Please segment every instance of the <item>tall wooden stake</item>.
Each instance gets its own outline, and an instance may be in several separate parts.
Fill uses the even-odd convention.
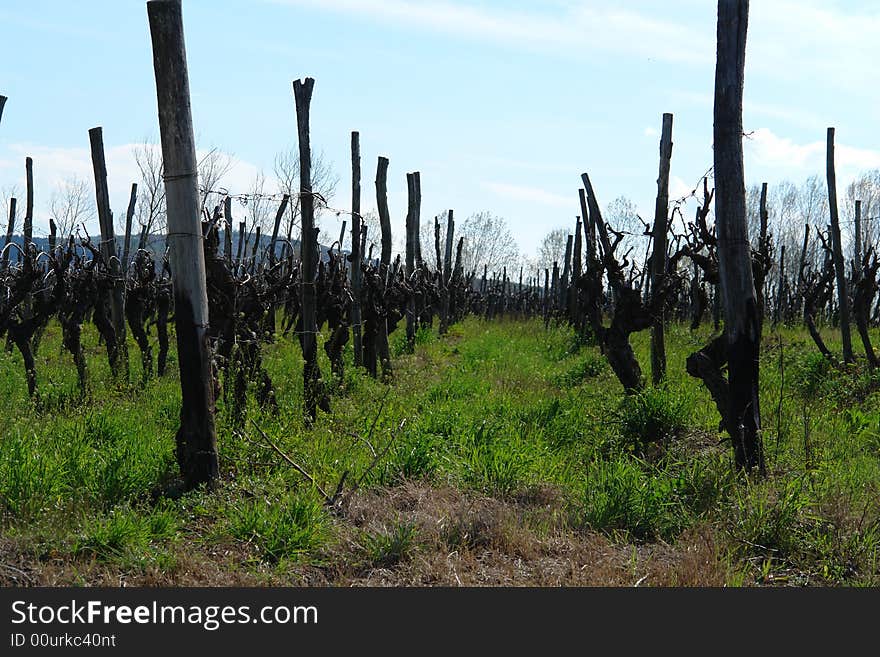
[[[854,359],[851,340],[850,325],[850,315],[845,262],[843,256],[836,190],[836,180],[834,156],[834,145],[835,127],[829,127],[827,133],[827,179],[834,265],[837,283],[839,313],[842,336],[843,357],[846,363],[852,363]]]
[[[227,267],[231,270],[233,265],[232,250],[233,227],[232,206],[232,199],[229,195],[224,198],[224,220],[225,224],[224,237],[224,257]]]
[[[316,419],[319,399],[323,398],[323,389],[317,357],[317,302],[316,287],[318,246],[314,220],[314,200],[312,196],[310,134],[310,104],[315,79],[308,77],[303,80],[296,80],[293,84],[297,118],[300,166],[300,198],[302,238],[301,245],[302,276],[301,281],[301,314],[302,318],[301,339],[304,361],[304,409],[306,420],[310,423]]]
[[[449,317],[450,295],[449,285],[452,277],[452,255],[454,235],[454,217],[453,210],[449,209],[447,216],[447,228],[445,238],[445,245],[442,275],[442,288],[441,293],[442,297],[441,301],[442,305],[441,319],[439,333],[444,335],[448,329],[449,323]],[[437,232],[439,236],[439,229]]]
[[[23,225],[23,244],[26,251],[28,247],[32,242],[33,230],[34,181],[33,183],[33,161],[31,157],[26,157],[25,165],[26,169],[26,200],[25,215]]]
[[[181,5],[180,0],[150,0],[147,4],[151,35],[166,189],[169,255],[172,275],[177,346],[182,396],[181,423],[176,438],[178,463],[187,487],[216,484],[219,473],[215,429],[211,358],[207,332],[209,324],[203,239],[199,215],[199,197],[197,181],[197,164],[194,141]]]
[[[414,227],[415,205],[415,177],[413,173],[407,173],[408,207],[406,218],[405,253],[405,268],[407,284],[411,283],[415,265],[415,244],[416,236]],[[406,334],[407,348],[410,352],[414,351],[416,326],[414,295],[410,295],[406,310]]]
[[[669,180],[673,142],[672,137],[673,117],[672,113],[663,113],[660,145],[660,157],[658,185],[653,226],[653,248],[651,262],[651,285],[652,294],[659,294],[664,285],[667,265],[667,241],[669,202]],[[652,377],[654,385],[658,385],[666,375],[666,360],[664,326],[665,314],[661,307],[654,318],[651,339],[651,355]]]
[[[127,273],[129,265],[129,260],[131,240],[131,231],[133,218],[136,206],[138,184],[133,182],[131,189],[130,198],[126,214],[126,225],[123,249],[123,272]]]
[[[16,217],[17,198],[13,197],[10,199],[8,225],[4,244],[4,249],[2,255],[2,262],[0,265],[4,271],[8,268],[9,254],[9,250],[5,248],[8,245],[12,242]]]
[[[121,274],[122,270],[117,253],[117,248],[112,213],[110,208],[102,130],[101,126],[89,129],[90,146],[95,182],[96,202],[101,234],[100,251],[106,262],[113,280],[110,302],[111,321],[113,326],[119,356],[121,360],[122,368],[118,370],[118,363],[110,363],[125,380],[128,376],[128,362],[126,344],[126,329],[124,307],[125,284]]]
[[[391,261],[391,235],[390,216],[387,199],[387,175],[389,159],[379,155],[375,183],[376,189],[377,209],[379,214],[381,233],[380,275],[384,279]]]
[[[764,464],[759,395],[759,315],[751,263],[751,250],[747,230],[742,136],[742,105],[744,82],[745,54],[749,0],[719,0],[718,7],[714,111],[714,161],[716,188],[716,224],[718,232],[719,277],[724,309],[729,373],[729,402],[732,438],[737,466],[747,470],[758,468],[763,474]]]
[[[351,137],[352,189],[352,239],[351,260],[352,264],[351,277],[352,290],[351,311],[351,318],[355,366],[359,367],[363,364],[362,321],[360,302],[361,298],[361,286],[362,272],[361,267],[363,256],[361,233],[361,178],[359,132],[353,130]]]

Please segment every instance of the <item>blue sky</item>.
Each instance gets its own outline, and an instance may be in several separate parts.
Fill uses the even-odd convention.
[[[659,130],[663,111],[675,114],[671,196],[685,195],[711,164],[712,96],[714,77],[715,3],[710,0],[596,2],[565,0],[539,2],[455,0],[183,0],[194,117],[199,149],[218,147],[233,155],[237,164],[223,182],[233,192],[245,192],[259,168],[271,174],[275,153],[296,145],[296,125],[291,80],[309,75],[317,79],[312,104],[312,144],[333,163],[341,181],[332,206],[349,208],[349,131],[361,131],[364,207],[375,207],[372,182],[378,154],[390,157],[389,201],[395,226],[402,229],[406,206],[406,171],[421,171],[424,221],[451,207],[459,218],[484,209],[506,217],[522,251],[531,256],[548,230],[574,222],[580,173],[588,170],[603,204],[623,195],[633,200],[646,218],[652,214],[656,185]],[[131,146],[159,133],[146,6],[142,0],[3,0],[0,4],[0,93],[9,97],[0,125],[0,188],[23,184],[25,155],[35,158],[37,232],[46,230],[45,208],[53,188],[74,174],[91,181],[87,129],[103,125],[113,208],[122,213],[136,175]],[[751,3],[745,96],[746,174],[749,182],[801,181],[811,174],[824,175],[825,128],[836,126],[840,188],[859,171],[880,167],[880,89],[873,69],[880,58],[880,9],[875,1],[755,0]],[[324,223],[333,234],[334,216]]]

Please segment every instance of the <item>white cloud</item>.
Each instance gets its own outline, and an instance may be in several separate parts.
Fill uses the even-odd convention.
[[[660,135],[659,131],[654,128],[650,127],[645,127],[643,133],[647,137],[659,137]]]
[[[766,128],[759,128],[753,132],[749,138],[743,141],[745,154],[754,158],[754,162],[760,165],[801,172],[818,173],[824,172],[827,146],[825,141],[818,141],[802,144],[797,143],[790,138],[780,136]],[[854,173],[861,170],[880,167],[880,151],[855,147],[840,143],[836,134],[835,145],[835,162],[837,171],[845,175]]]

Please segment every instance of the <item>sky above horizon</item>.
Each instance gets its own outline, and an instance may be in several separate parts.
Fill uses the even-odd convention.
[[[406,211],[406,172],[421,171],[423,223],[450,207],[460,219],[485,209],[505,218],[523,253],[533,257],[543,236],[554,228],[575,224],[581,172],[588,171],[601,204],[623,195],[633,201],[645,219],[653,215],[662,113],[674,113],[671,198],[688,195],[712,163],[712,115],[716,3],[706,0],[592,2],[553,0],[538,3],[515,0],[184,0],[183,9],[194,122],[199,150],[219,148],[233,156],[235,164],[222,184],[234,194],[248,191],[258,170],[271,177],[276,153],[296,146],[296,120],[291,81],[308,75],[316,79],[311,111],[312,144],[333,166],[340,179],[331,207],[350,209],[350,132],[361,132],[363,210],[375,208],[374,180],[377,156],[389,157],[389,202],[395,233],[401,235]],[[149,28],[144,0],[1,0],[0,21],[5,28],[0,47],[0,93],[9,97],[0,122],[0,190],[15,185],[23,198],[25,156],[34,157],[36,234],[46,234],[48,200],[56,187],[74,175],[93,185],[87,130],[103,126],[112,207],[117,216],[125,211],[131,183],[139,178],[131,150],[142,141],[159,139]],[[792,181],[798,184],[812,174],[824,177],[826,128],[835,126],[839,194],[857,173],[880,167],[880,89],[871,73],[880,53],[880,7],[874,1],[760,0],[751,3],[747,46],[744,116],[746,183]],[[333,235],[342,220],[326,214],[321,223]]]

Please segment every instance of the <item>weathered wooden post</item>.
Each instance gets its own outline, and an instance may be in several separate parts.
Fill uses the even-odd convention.
[[[289,194],[283,194],[282,200],[276,213],[271,240],[269,246],[269,261],[270,265],[274,265],[276,260],[275,250],[276,250],[275,246],[278,239],[278,233],[281,221],[287,208],[290,198]]]
[[[382,282],[387,281],[390,272],[391,260],[391,246],[392,242],[390,218],[387,199],[387,173],[389,162],[388,158],[379,155],[377,166],[377,172],[375,181],[377,204],[377,209],[379,214],[381,235],[381,248],[379,272]],[[387,322],[383,316],[375,328],[374,334],[376,351],[382,371],[383,379],[388,380],[392,375],[392,369],[388,341]]]
[[[669,204],[669,180],[673,142],[672,137],[673,117],[672,113],[663,113],[660,145],[660,160],[657,193],[653,226],[653,246],[651,262],[651,289],[653,294],[658,294],[664,285],[667,265],[667,239]],[[661,307],[655,315],[652,328],[651,341],[651,355],[652,377],[654,385],[658,385],[665,377],[666,369],[666,358],[664,329],[665,313]]]
[[[247,243],[246,232],[246,222],[243,221],[239,223],[238,237],[236,255],[236,267],[240,266],[242,262],[243,253],[246,254]]]
[[[328,410],[328,402],[324,396],[322,380],[317,358],[317,306],[316,283],[318,259],[317,232],[314,225],[314,200],[312,192],[310,136],[310,104],[315,79],[308,77],[303,80],[296,80],[293,84],[296,108],[299,146],[300,176],[301,244],[302,277],[301,282],[301,314],[302,318],[301,341],[304,359],[304,410],[307,423],[316,420],[318,404]]]
[[[439,331],[441,335],[447,332],[449,325],[449,317],[450,295],[449,285],[451,280],[452,255],[454,235],[454,217],[453,210],[449,209],[447,215],[447,228],[445,238],[445,244],[442,273],[442,281],[441,300],[442,306],[441,319]],[[435,233],[439,236],[439,222]]]
[[[463,278],[464,274],[462,270],[463,266],[462,259],[462,254],[464,243],[464,237],[459,237],[456,249],[456,256],[451,279],[452,284],[451,293],[455,293]],[[460,309],[458,305],[458,301],[456,297],[452,295],[450,312],[453,319],[460,317]]]
[[[596,245],[595,227],[592,216],[589,210],[584,187],[579,189],[579,199],[583,220],[583,226],[586,245],[586,267],[591,266],[597,258]]]
[[[571,284],[569,288],[570,300],[569,299],[570,315],[571,321],[576,331],[580,332],[580,326],[579,289],[576,282],[581,278],[582,270],[582,248],[581,225],[580,217],[576,217],[576,229],[574,235],[574,242]]]
[[[363,256],[361,233],[361,181],[359,131],[352,131],[351,137],[352,189],[352,241],[351,258],[352,268],[351,272],[352,298],[350,307],[354,355],[354,363],[357,368],[363,364],[362,327],[361,305],[360,307],[362,271],[361,267]]]
[[[259,248],[261,241],[261,227],[257,225],[255,232],[255,238],[254,242],[252,246],[250,268],[251,272],[254,272],[257,264],[259,252]]]
[[[861,200],[855,200],[854,217],[854,258],[855,264],[854,273],[857,280],[861,277],[862,251],[861,234]]]
[[[420,171],[414,171],[413,176],[414,193],[413,222],[415,255],[415,267],[420,270],[423,266],[420,238],[420,218],[421,198],[420,175]]]
[[[387,199],[387,174],[389,162],[387,157],[379,156],[375,184],[376,188],[377,208],[380,220],[381,240],[380,273],[383,279],[391,262],[391,237],[390,216]]]
[[[758,277],[754,280],[759,316],[759,341],[763,328],[764,319],[767,309],[767,282],[763,267],[766,262],[768,267],[770,258],[768,234],[769,214],[767,205],[768,191],[768,183],[762,183],[759,207],[759,216],[760,222],[758,251],[761,259],[761,265],[757,269]]]
[[[725,315],[725,327],[728,357],[730,426],[737,467],[749,470],[757,467],[763,475],[765,469],[761,431],[759,384],[760,329],[756,293],[752,273],[751,254],[746,217],[742,134],[742,105],[744,81],[745,53],[749,0],[719,0],[718,7],[714,111],[714,159],[716,190],[716,218],[720,282]]]
[[[26,157],[25,167],[26,169],[26,200],[25,215],[23,225],[23,244],[25,251],[32,242],[33,230],[33,216],[34,194],[33,169],[33,161],[31,157]]]
[[[558,306],[561,312],[568,316],[569,309],[568,302],[569,279],[571,270],[571,263],[573,247],[573,234],[568,234],[563,266],[560,280]]]
[[[542,301],[542,312],[545,329],[548,327],[549,319],[549,268],[545,268],[544,271],[545,272],[544,285]]]
[[[806,258],[809,239],[810,227],[808,223],[804,223],[804,237],[798,267],[797,291],[796,298],[798,310],[802,307],[804,290]]]
[[[231,270],[233,265],[232,250],[233,225],[232,208],[232,199],[229,195],[224,198],[224,223],[225,227],[224,234],[224,257],[227,267]]]
[[[414,226],[415,204],[415,182],[413,173],[407,173],[408,208],[406,216],[405,255],[405,270],[407,284],[411,284],[415,266],[415,231]],[[413,352],[415,345],[416,320],[415,315],[415,299],[413,294],[407,301],[406,316],[406,338],[408,351]]]
[[[6,247],[12,242],[15,224],[17,200],[15,197],[10,197],[9,214],[7,229],[2,256],[2,269],[4,270],[8,268],[9,255],[9,251]]]
[[[131,231],[133,218],[135,211],[137,199],[137,183],[133,183],[131,189],[129,202],[126,214],[126,225],[123,249],[123,272],[127,275],[129,264],[129,260],[131,240]]]
[[[829,127],[827,133],[827,180],[834,264],[837,283],[839,313],[842,336],[843,357],[846,363],[852,363],[854,359],[851,340],[849,309],[849,300],[847,286],[845,262],[843,257],[836,190],[836,178],[834,156],[834,147],[835,127]]]
[[[122,270],[117,253],[117,249],[112,212],[110,208],[102,130],[100,126],[89,130],[90,147],[96,190],[96,205],[100,227],[101,239],[99,250],[106,263],[113,280],[110,298],[110,310],[118,355],[121,359],[121,370],[118,363],[110,362],[115,373],[128,380],[128,360],[126,344],[126,329],[124,307],[125,284],[121,274]]]
[[[169,253],[172,276],[177,346],[182,396],[181,423],[176,436],[176,457],[187,488],[203,484],[213,487],[219,476],[215,431],[211,357],[207,331],[209,325],[203,238],[200,222],[197,171],[181,5],[180,0],[150,0],[147,5],[151,33],[166,194]]]

